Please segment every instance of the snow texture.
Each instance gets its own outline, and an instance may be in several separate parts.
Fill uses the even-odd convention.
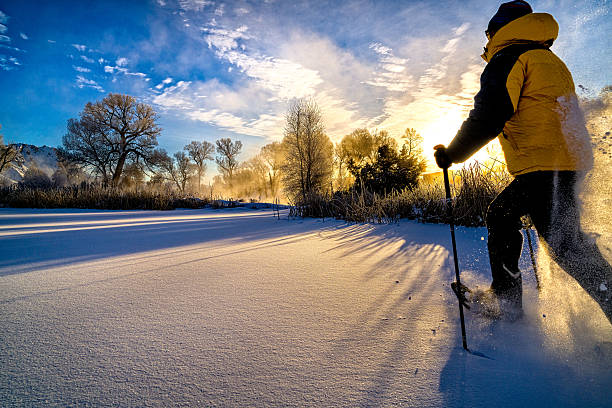
[[[425,225],[407,221],[391,225],[348,224],[329,220],[288,220],[285,211],[277,221],[270,210],[252,209],[145,211],[37,210],[0,209],[0,406],[334,406],[481,407],[609,407],[612,381],[612,329],[602,313],[581,289],[568,285],[566,275],[554,277],[542,254],[543,291],[537,292],[527,252],[523,257],[526,316],[516,323],[492,322],[466,314],[468,346],[492,359],[469,355],[461,349],[457,302],[449,286],[454,277],[448,225]],[[485,285],[489,280],[484,228],[457,228],[458,253],[465,283]],[[549,293],[555,280],[563,282],[561,303]]]

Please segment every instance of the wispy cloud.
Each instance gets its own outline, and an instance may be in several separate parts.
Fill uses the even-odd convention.
[[[81,52],[82,52],[86,51],[87,47],[85,45],[77,44],[71,44],[74,48]]]
[[[379,70],[373,73],[372,78],[364,83],[365,84],[384,88],[389,91],[404,92],[414,85],[414,81],[413,76],[407,73],[406,66],[408,60],[394,56],[392,49],[379,43],[371,43],[370,48],[379,55]]]
[[[239,7],[240,8],[236,8],[234,11],[237,16],[242,16],[250,13],[251,12],[247,9],[243,7]]]
[[[126,66],[128,65],[129,61],[126,57],[120,57],[116,59],[114,66],[106,65],[104,67],[104,72],[109,73],[114,75],[119,73],[128,76],[136,77],[144,79],[148,82],[150,79],[147,74],[140,72],[133,72],[129,70]],[[99,61],[100,63],[107,62],[102,57]],[[113,82],[117,79],[113,78]]]
[[[179,4],[181,9],[185,11],[200,11],[204,10],[207,6],[211,6],[215,4],[213,1],[203,0],[179,0]]]
[[[165,78],[162,82],[155,86],[155,88],[159,90],[163,88],[164,86],[173,82],[173,79],[170,77]]]
[[[5,24],[7,24],[9,19],[9,18],[4,12],[0,11],[0,23]]]
[[[84,55],[81,55],[80,58],[84,61],[88,63],[94,63],[95,61],[91,58],[88,57]]]
[[[0,24],[0,34],[1,34],[5,33],[8,29],[6,25],[2,24]]]
[[[79,66],[77,66],[73,65],[73,69],[79,72],[83,73],[87,73],[91,72],[91,69]]]
[[[10,71],[21,65],[19,61],[16,57],[12,57],[0,54],[0,69],[4,70],[5,71]]]
[[[102,93],[105,92],[104,90],[96,81],[88,79],[80,75],[77,75],[76,80],[77,86],[80,88],[84,88],[86,87],[95,89]]]
[[[20,35],[21,38],[25,40],[28,40],[29,38],[25,33],[21,32]]]
[[[5,35],[0,35],[0,42],[7,42],[7,43],[11,41],[10,37],[9,37]]]

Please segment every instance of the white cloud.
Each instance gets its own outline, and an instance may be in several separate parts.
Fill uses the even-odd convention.
[[[108,62],[108,61],[103,58],[99,58],[98,61],[99,64],[102,64]]]
[[[464,24],[452,30],[453,37],[446,39],[440,39],[439,46],[434,45],[434,50],[439,50],[440,57],[434,64],[424,68],[407,90],[405,94],[387,97],[383,108],[384,118],[378,125],[394,134],[401,134],[406,127],[414,127],[424,138],[424,151],[430,151],[435,144],[449,142],[455,134],[473,104],[473,97],[479,88],[479,75],[482,70],[482,64],[468,63],[466,68],[465,56],[459,53],[462,36],[468,29],[468,25]],[[412,51],[418,55],[420,44],[416,43]]]
[[[133,76],[143,78],[148,81],[147,74],[140,72],[132,72],[128,70],[125,66],[128,62],[127,58],[119,58],[115,61],[117,65],[113,66],[107,65],[104,66],[104,72],[112,74],[119,73],[123,74],[127,76]],[[113,82],[115,82],[117,78],[113,78]],[[107,62],[104,59],[103,62]]]
[[[311,97],[321,106],[327,134],[336,142],[357,127],[385,129],[398,138],[407,127],[415,127],[424,137],[445,137],[455,131],[471,106],[473,96],[478,88],[478,77],[482,68],[470,55],[466,60],[463,37],[470,31],[470,25],[466,23],[437,32],[427,39],[417,38],[418,43],[407,37],[406,46],[397,41],[394,46],[377,42],[355,52],[337,46],[331,39],[314,34],[283,30],[275,31],[263,26],[265,22],[249,19],[248,25],[224,26],[224,18],[213,20],[201,28],[202,38],[221,61],[228,64],[227,71],[232,77],[231,86],[214,81],[181,81],[170,87],[162,82],[152,87],[154,103],[160,107],[191,119],[205,122],[228,131],[275,140],[281,139],[287,102],[294,98]],[[265,42],[260,41],[261,33],[266,33]],[[207,18],[215,11],[210,9]]]
[[[9,42],[11,41],[10,37],[4,35],[0,35],[0,42]]]
[[[71,44],[74,48],[81,52],[82,52],[86,51],[87,47],[85,45],[77,44]]]
[[[214,14],[218,16],[223,16],[225,12],[224,10],[225,8],[225,4],[221,4],[215,9]]]
[[[238,40],[247,40],[251,38],[246,32],[249,28],[245,26],[241,26],[234,30],[219,28],[214,28],[208,27],[202,28],[202,31],[206,33],[205,39],[209,47],[218,49],[221,52],[226,52],[230,50],[238,48]]]
[[[162,5],[162,7],[166,5],[166,1],[164,0],[157,0],[157,2],[161,7]]]
[[[212,1],[204,0],[179,0],[179,4],[181,9],[185,11],[202,11],[205,7],[210,6],[216,4]]]
[[[91,72],[91,69],[83,67],[73,65],[73,69],[74,69],[79,72],[86,73]]]
[[[147,75],[145,73],[137,72],[130,72],[126,71],[125,74],[125,75],[132,76],[138,76],[136,77],[146,78]]]
[[[55,44],[56,42],[57,41],[53,40],[48,39],[48,41],[47,39],[48,43]]]
[[[82,88],[86,87],[95,89],[99,91],[100,92],[104,92],[104,89],[98,84],[93,80],[88,79],[80,75],[77,75],[77,80],[76,82],[78,87],[82,89]]]
[[[247,9],[243,7],[242,7],[235,9],[235,11],[236,15],[241,16],[245,15],[250,13],[251,12]]]
[[[163,88],[165,84],[166,85],[169,84],[173,82],[173,79],[170,77],[165,78],[162,82],[155,86],[155,88],[159,90]]]
[[[16,47],[9,46],[4,44],[0,44],[0,48],[7,49],[18,52],[22,52],[23,53],[28,52],[24,50]]]
[[[5,56],[0,54],[0,69],[6,71],[10,71],[21,65],[21,64],[17,58],[13,57],[8,57],[8,58]]]
[[[28,40],[29,38],[25,33],[21,32],[20,35],[21,38],[25,40]]]
[[[82,55],[79,57],[84,61],[88,63],[93,63],[96,62],[92,59],[86,56]]]
[[[262,87],[272,92],[275,97],[285,99],[298,98],[312,96],[315,92],[315,87],[322,82],[318,72],[314,70],[308,69],[299,64],[286,59],[259,55],[250,55],[243,46],[239,45],[237,40],[246,40],[251,38],[247,33],[248,28],[244,25],[235,29],[213,28],[202,29],[209,34],[205,38],[210,48],[215,49],[217,56],[235,66],[242,72],[259,83]]]
[[[463,23],[461,26],[457,27],[454,31],[454,33],[456,36],[460,36],[462,35],[470,28],[471,24],[466,22],[467,23]]]
[[[405,73],[408,60],[403,58],[396,57],[393,53],[392,49],[379,43],[373,43],[368,47],[379,55],[379,70],[374,72],[371,79],[364,82],[365,84],[378,87],[384,88],[389,91],[396,92],[404,92],[414,85],[414,80],[412,75]]]
[[[7,23],[9,18],[6,14],[1,11],[0,12],[0,23],[5,24]]]
[[[234,90],[214,79],[206,82],[198,82],[180,81],[173,86],[166,88],[164,92],[154,97],[152,102],[163,109],[181,112],[187,118],[207,123],[229,131],[245,135],[261,137],[271,137],[277,139],[281,138],[283,115],[265,101],[265,96],[256,84],[252,84],[246,87]]]
[[[6,26],[2,24],[0,24],[0,33],[4,33],[8,30],[7,26]]]

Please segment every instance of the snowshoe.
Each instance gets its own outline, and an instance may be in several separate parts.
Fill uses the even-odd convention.
[[[491,319],[513,321],[518,320],[523,314],[521,305],[509,298],[503,296],[499,296],[491,289],[484,290],[479,288],[472,289],[462,284],[460,289],[454,281],[451,287],[461,303],[473,314],[482,316]]]

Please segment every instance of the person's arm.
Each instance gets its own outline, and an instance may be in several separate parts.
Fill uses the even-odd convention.
[[[524,66],[518,59],[519,55],[510,52],[504,55],[496,55],[486,67],[481,76],[481,88],[474,100],[474,107],[470,112],[469,116],[464,122],[455,137],[446,149],[445,153],[453,163],[463,162],[502,132],[505,124],[515,113],[524,79]]]

